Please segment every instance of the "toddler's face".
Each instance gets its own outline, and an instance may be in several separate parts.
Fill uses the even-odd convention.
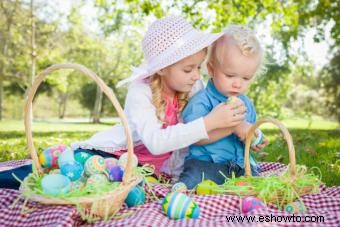
[[[225,48],[225,52],[221,64],[216,61],[208,64],[208,69],[213,81],[215,86],[219,92],[226,96],[237,96],[245,93],[250,84],[253,77],[260,63],[260,56],[256,55],[244,56],[238,46],[232,44],[228,44]]]
[[[200,77],[200,69],[201,65],[204,60],[206,55],[206,51],[202,50],[202,51],[183,59],[180,61],[157,72],[162,76],[163,87],[165,92],[171,95],[177,92],[190,92],[194,84]]]

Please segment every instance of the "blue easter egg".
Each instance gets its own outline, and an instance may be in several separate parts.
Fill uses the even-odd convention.
[[[255,146],[261,144],[263,140],[264,136],[263,132],[259,129],[256,129],[257,133],[258,133],[256,137],[255,135],[252,140],[251,146]]]
[[[62,163],[72,162],[70,161],[75,161],[74,156],[74,151],[70,148],[68,148],[64,150],[65,151],[61,153],[58,159],[59,168],[60,167],[64,164]]]
[[[173,192],[166,195],[163,200],[162,205],[164,213],[170,218],[174,219],[191,218],[198,218],[200,213],[200,210],[198,206],[194,201],[194,200],[182,193],[178,192]]]
[[[141,187],[137,186],[131,190],[128,195],[126,199],[125,198],[125,203],[126,203],[128,207],[133,207],[135,206],[144,204],[145,200],[145,193],[143,189]]]
[[[70,191],[70,187],[71,183],[70,179],[63,175],[59,174],[49,174],[44,176],[41,182],[41,185],[44,193],[48,195],[54,196],[66,194]]]
[[[116,181],[121,182],[124,174],[124,171],[122,167],[118,165],[117,166],[113,166],[109,171],[109,180],[112,181]]]
[[[76,161],[68,161],[70,162],[63,163],[61,167],[60,166],[61,174],[64,174],[62,175],[67,176],[71,181],[75,181],[79,179],[80,179],[83,174],[84,170],[83,166],[78,162]]]

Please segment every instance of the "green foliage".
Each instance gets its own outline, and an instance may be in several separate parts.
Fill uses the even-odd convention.
[[[322,175],[322,181],[326,183],[328,186],[333,185],[340,185],[340,172],[339,157],[336,157],[336,153],[340,150],[340,142],[338,139],[340,135],[340,131],[338,130],[296,129],[289,129],[292,136],[296,154],[296,163],[305,165],[310,168],[312,167],[316,167],[320,168]],[[276,129],[267,129],[263,131],[265,135],[269,140],[269,145],[263,150],[267,154],[266,156],[258,157],[260,161],[265,161],[280,162],[288,164],[289,160],[287,145]]]
[[[333,116],[338,120],[336,121],[340,122],[340,50],[339,50],[336,55],[332,58],[328,65],[326,65],[322,71],[320,76],[317,78],[320,82],[319,85],[322,90],[325,94],[326,100],[326,106],[328,107],[329,115]]]

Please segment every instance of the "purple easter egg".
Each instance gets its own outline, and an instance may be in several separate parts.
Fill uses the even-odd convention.
[[[117,165],[110,168],[109,173],[109,180],[112,181],[116,181],[121,182],[123,177],[124,171],[122,167]]]
[[[250,196],[242,199],[242,213],[245,214],[255,209],[261,208],[265,206],[262,201],[255,197]]]

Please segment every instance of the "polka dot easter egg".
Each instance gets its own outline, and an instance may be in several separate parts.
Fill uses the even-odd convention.
[[[105,169],[105,163],[104,158],[98,155],[93,155],[95,156],[91,156],[85,163],[85,171],[88,176],[89,176],[93,174],[100,173],[104,173]]]
[[[250,197],[243,198],[241,202],[241,210],[243,214],[246,214],[251,211],[255,209],[257,209],[265,207],[265,206],[262,201],[255,197],[250,196]]]
[[[201,195],[206,195],[217,194],[216,191],[216,190],[218,187],[218,185],[213,181],[209,180],[205,180],[203,181],[197,185],[196,192],[196,194]]]
[[[297,213],[301,214],[305,213],[307,210],[303,203],[298,201],[291,203],[286,205],[284,210],[289,213],[294,213],[299,214]]]
[[[123,154],[122,154],[119,159],[118,164],[121,166],[125,169],[127,162],[128,154],[127,152]],[[132,159],[132,168],[137,167],[138,163],[138,159],[136,155],[133,154]]]
[[[84,170],[83,166],[78,162],[76,161],[68,161],[70,162],[63,163],[61,167],[60,166],[61,174],[64,174],[62,175],[67,176],[71,181],[75,181],[81,178],[83,174]]]
[[[128,194],[127,198],[125,199],[125,203],[126,203],[128,207],[133,207],[135,206],[144,204],[145,200],[145,193],[143,189],[141,187],[137,186],[131,190]]]
[[[52,147],[46,148],[39,156],[39,161],[43,168],[58,168],[58,159],[61,153],[62,153],[67,149],[71,149],[65,145],[61,144],[62,145],[57,145]]]
[[[162,207],[164,212],[168,217],[172,219],[193,218],[198,218],[200,213],[200,210],[197,204],[189,197],[182,193],[178,192],[174,192],[167,194],[164,198],[162,203]]]

